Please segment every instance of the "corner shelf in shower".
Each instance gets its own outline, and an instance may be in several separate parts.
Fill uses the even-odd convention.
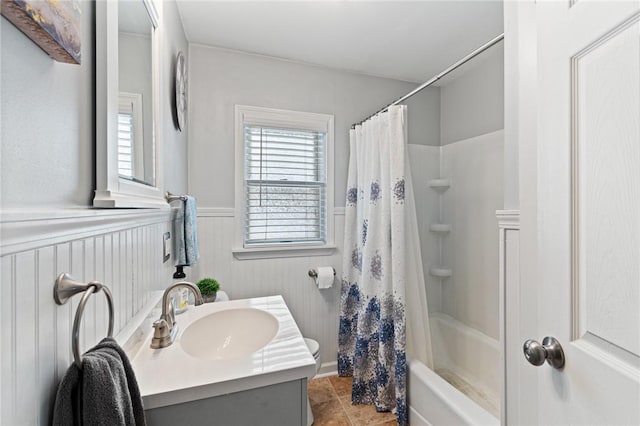
[[[450,268],[440,267],[431,267],[429,270],[429,274],[434,277],[441,278],[447,278],[452,276],[452,271]]]
[[[452,182],[447,178],[439,178],[437,179],[432,179],[428,181],[428,186],[439,194],[439,198],[441,198],[442,194],[450,188]],[[429,225],[429,230],[438,236],[439,246],[441,247],[443,237],[452,230],[450,224],[438,223],[433,223]],[[429,268],[429,274],[433,277],[441,279],[444,279],[452,276],[452,269],[447,267],[437,265],[439,266],[433,266]]]
[[[451,228],[451,226],[447,224],[446,224],[435,223],[430,225],[429,230],[432,232],[439,234],[445,234],[450,232]]]
[[[433,179],[428,181],[428,186],[437,191],[446,191],[451,185],[451,183],[449,179]]]

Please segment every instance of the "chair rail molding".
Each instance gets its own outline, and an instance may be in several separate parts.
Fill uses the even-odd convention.
[[[520,229],[520,210],[496,210],[496,217],[498,220],[498,225],[500,229]]]
[[[223,207],[197,207],[197,217],[235,217],[235,209],[232,207],[227,208]]]
[[[58,209],[50,210],[28,209],[6,209],[0,210],[0,256],[47,246],[62,242],[80,239],[126,229],[166,222],[175,218],[176,209],[100,210],[99,209]]]

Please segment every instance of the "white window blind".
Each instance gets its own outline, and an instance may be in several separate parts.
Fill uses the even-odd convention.
[[[244,193],[245,199],[244,222],[244,245],[248,246],[264,244],[293,243],[325,243],[327,231],[326,204],[326,132],[306,130],[279,128],[245,124],[243,128],[244,132]]]
[[[138,93],[119,92],[119,107],[117,119],[118,155],[118,172],[120,177],[132,180],[143,181],[145,176],[144,161],[144,143],[142,99],[142,95]]]
[[[122,111],[122,108],[117,119],[118,131],[118,172],[121,177],[132,178],[133,176],[134,152],[133,146],[134,140],[134,121],[133,110],[129,111]]]

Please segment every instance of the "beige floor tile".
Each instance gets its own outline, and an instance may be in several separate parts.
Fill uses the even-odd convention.
[[[351,395],[352,381],[352,377],[348,377],[330,376],[329,380],[335,390],[336,394],[340,397],[347,395]]]
[[[312,403],[317,403],[326,401],[332,399],[337,399],[337,395],[335,391],[328,378],[321,378],[319,379],[315,379],[308,381],[308,393],[309,399]]]
[[[373,405],[351,405],[351,395],[339,397],[345,411],[349,419],[354,426],[361,426],[376,425],[387,422],[396,418],[393,413],[389,412],[378,413]]]
[[[313,426],[352,426],[339,400],[337,399],[332,399],[327,401],[316,403],[312,402],[311,406],[314,417],[314,421]]]

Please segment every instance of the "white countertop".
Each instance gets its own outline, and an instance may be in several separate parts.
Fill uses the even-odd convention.
[[[281,296],[264,297],[203,304],[197,307],[190,305],[188,310],[176,317],[176,322],[179,329],[175,341],[171,346],[161,349],[150,349],[150,344],[153,332],[149,334],[138,352],[131,361],[138,381],[145,408],[149,409],[186,402],[313,376],[316,368],[315,362],[305,343],[296,323]],[[222,360],[207,360],[194,357],[185,352],[180,343],[181,335],[189,324],[211,313],[233,308],[255,308],[264,310],[275,316],[279,324],[278,333],[263,349],[241,358]]]

